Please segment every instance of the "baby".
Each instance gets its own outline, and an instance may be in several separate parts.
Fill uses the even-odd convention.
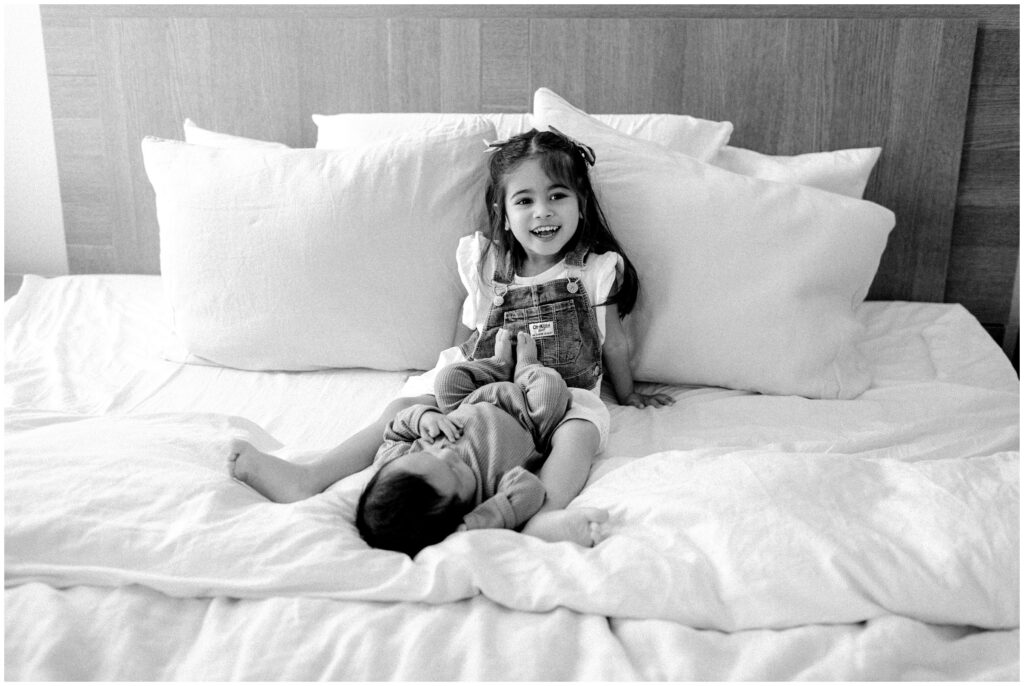
[[[571,395],[559,373],[538,363],[536,342],[527,333],[519,333],[514,352],[510,333],[499,329],[493,358],[452,364],[440,371],[434,384],[437,406],[415,405],[399,412],[388,426],[374,462],[381,466],[365,487],[357,506],[356,523],[361,535],[371,546],[413,554],[459,530],[486,528],[519,529],[544,507],[546,492],[542,481],[529,470],[539,468],[548,450],[550,438],[571,403]],[[576,508],[546,513],[548,520],[562,520],[554,537],[547,526],[545,540],[566,540],[587,546],[595,544],[598,524],[608,519],[606,511],[593,508]]]

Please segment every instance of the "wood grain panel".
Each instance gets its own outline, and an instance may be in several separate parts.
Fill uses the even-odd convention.
[[[96,71],[94,48],[94,40],[91,21],[87,19],[76,19],[62,24],[47,24],[43,26],[43,40],[48,72],[51,76],[58,75],[94,75]]]
[[[439,69],[440,103],[440,112],[474,112],[481,111],[482,94],[481,85],[481,22],[477,20],[443,19],[440,23],[441,48]]]
[[[72,274],[120,273],[115,266],[117,262],[115,250],[112,246],[98,246],[73,244],[69,243],[68,247],[69,269]]]
[[[977,86],[990,85],[1014,85],[1019,83],[1020,60],[1019,56],[1020,42],[1019,29],[994,29],[980,32],[979,37],[976,63],[977,67],[972,83]]]
[[[96,75],[54,75],[50,77],[51,111],[54,119],[70,118],[79,119],[100,117],[102,108],[98,87],[99,83]]]
[[[436,112],[440,110],[440,56],[441,50],[440,19],[393,19],[388,21],[388,58],[389,110],[397,112]]]
[[[303,63],[301,23],[292,20],[282,21],[261,18],[249,20],[216,19],[210,21],[209,61],[211,89],[207,96],[213,95],[219,130],[231,130],[239,135],[268,140],[277,140],[290,145],[299,145],[302,120],[310,116],[295,106],[300,102],[301,75]]]
[[[111,227],[115,219],[113,213],[114,205],[102,195],[82,201],[72,200],[64,202],[62,207],[64,221],[74,225],[76,229],[73,237],[68,237],[69,259],[75,250],[80,250],[84,246],[90,247],[101,246],[109,248],[112,258],[114,249]],[[103,266],[102,271],[108,273],[119,273],[116,261]]]
[[[1013,86],[997,85],[972,88],[971,103],[965,134],[965,148],[976,151],[1019,150],[1020,106],[1019,89]]]
[[[310,114],[332,114],[348,112],[387,112],[389,97],[389,80],[382,77],[388,73],[388,44],[387,21],[378,19],[355,19],[347,20],[331,18],[320,20],[307,19],[303,21],[302,48],[304,56],[302,73],[302,101],[298,111]],[[311,120],[303,121],[303,145],[312,146],[315,142],[315,129]]]
[[[100,171],[105,168],[105,162],[102,125],[99,119],[66,119],[55,119],[53,123],[55,144],[67,152],[62,156],[58,172],[63,202],[108,202],[109,193],[113,190],[108,177]]]
[[[961,303],[983,322],[1003,322],[1007,320],[1013,296],[1012,286],[1016,278],[1016,263],[1008,263],[999,257],[1006,252],[1002,247],[979,246],[959,247],[951,255],[951,271],[948,286],[949,293],[956,298],[951,301]],[[972,279],[968,276],[981,270],[989,272],[993,278],[982,280]]]
[[[877,180],[885,185],[884,198],[890,195],[896,201],[888,205],[897,213],[897,226],[890,238],[890,244],[902,245],[903,249],[886,251],[879,269],[880,276],[872,290],[872,297],[941,301],[944,297],[953,217],[969,90],[951,85],[968,83],[976,26],[971,22],[916,21],[900,20],[894,65],[893,97],[899,105],[893,112],[883,154],[894,151],[900,164],[880,164]],[[915,160],[932,168],[926,175],[909,173]],[[897,99],[898,93],[916,92],[917,97]],[[878,285],[883,279],[885,288]]]
[[[481,23],[481,74],[482,110],[489,112],[522,112],[530,110],[532,94],[535,89],[530,80],[531,53],[529,19],[487,19]]]
[[[580,107],[589,107],[589,103],[585,105],[587,63],[586,42],[578,38],[587,32],[587,19],[538,19],[530,22],[530,34],[528,43],[532,52],[530,63],[531,98],[537,88],[546,87],[558,93],[571,102],[580,103]],[[525,105],[522,111],[532,111],[532,100]]]

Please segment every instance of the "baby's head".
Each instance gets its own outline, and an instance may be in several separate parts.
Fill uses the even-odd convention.
[[[470,468],[450,449],[429,449],[424,451],[408,453],[389,462],[378,470],[366,485],[357,506],[356,526],[363,539],[372,547],[403,552],[413,557],[424,547],[438,543],[456,530],[473,506],[476,493],[476,477]]]

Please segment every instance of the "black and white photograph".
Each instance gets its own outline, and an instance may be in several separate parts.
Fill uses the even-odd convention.
[[[1020,681],[1020,384],[1019,380],[1020,10],[1019,4],[122,4],[4,4],[5,106],[4,187],[4,680],[38,682],[260,682]]]

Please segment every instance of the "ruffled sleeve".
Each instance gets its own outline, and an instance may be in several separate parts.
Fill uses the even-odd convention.
[[[482,253],[489,240],[480,231],[462,238],[459,242],[456,255],[458,273],[467,293],[462,312],[462,324],[471,329],[477,329],[482,325],[487,313],[486,303],[487,299],[485,285],[481,283],[479,267]],[[489,253],[485,265],[485,274],[488,264],[493,264],[493,253]]]
[[[623,271],[623,260],[617,252],[607,252],[602,254],[590,254],[587,258],[586,267],[583,271],[581,278],[591,299],[591,304],[596,306],[595,313],[598,324],[600,344],[604,343],[606,331],[606,308],[598,306],[605,303],[611,293],[616,292],[621,283]]]
[[[604,303],[610,295],[616,292],[621,283],[624,268],[621,255],[615,252],[607,252],[599,255],[595,254],[588,255],[587,267],[584,271],[585,284],[592,296],[594,306]]]

